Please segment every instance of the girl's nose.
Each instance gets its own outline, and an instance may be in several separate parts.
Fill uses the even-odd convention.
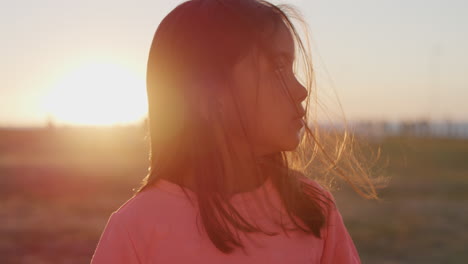
[[[301,84],[299,84],[298,87],[297,94],[296,92],[296,97],[295,97],[298,103],[301,103],[307,98],[308,94],[308,90]]]

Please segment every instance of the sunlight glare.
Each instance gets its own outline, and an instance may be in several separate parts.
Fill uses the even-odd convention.
[[[111,125],[133,123],[143,120],[147,113],[147,104],[145,86],[145,81],[129,70],[116,64],[106,63],[93,63],[81,67],[67,75],[57,82],[44,100],[46,110],[55,122],[64,124],[79,125]]]

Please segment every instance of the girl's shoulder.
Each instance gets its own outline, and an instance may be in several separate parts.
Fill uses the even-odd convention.
[[[128,223],[130,225],[136,225],[134,224],[142,225],[149,222],[156,223],[160,223],[170,216],[172,212],[190,211],[190,204],[186,199],[182,199],[181,195],[174,194],[155,186],[149,186],[151,187],[135,194],[120,205],[112,214],[121,221]]]
[[[319,193],[324,197],[326,197],[326,199],[329,203],[330,204],[335,204],[336,201],[334,196],[333,195],[330,190],[329,190],[323,186],[317,181],[304,175],[303,173],[296,171],[294,172],[300,182],[304,183],[306,186],[311,187],[316,192],[314,193]]]
[[[93,263],[146,263],[144,260],[147,253],[145,250],[159,243],[166,233],[171,230],[170,225],[177,219],[176,215],[177,207],[181,204],[177,196],[174,196],[155,188],[148,188],[143,191],[139,192],[124,202],[115,210],[110,214],[96,251]],[[182,221],[186,218],[181,217],[178,221]]]

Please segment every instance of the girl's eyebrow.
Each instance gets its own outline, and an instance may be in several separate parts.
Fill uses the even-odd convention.
[[[294,55],[293,55],[289,52],[283,51],[279,51],[275,54],[278,56],[284,56],[289,62],[293,62],[294,60]]]

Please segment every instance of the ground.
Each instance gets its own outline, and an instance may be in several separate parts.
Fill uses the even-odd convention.
[[[148,153],[147,139],[142,128],[82,129],[42,129],[18,131],[0,129],[0,257],[3,263],[89,263],[100,235],[110,214],[129,198],[147,171]],[[400,137],[391,137],[372,143],[375,148],[379,145],[382,151],[382,162],[389,161],[384,172],[392,177],[388,188],[378,190],[382,202],[364,200],[345,185],[333,192],[348,229],[364,263],[468,263],[468,205],[468,140]]]

